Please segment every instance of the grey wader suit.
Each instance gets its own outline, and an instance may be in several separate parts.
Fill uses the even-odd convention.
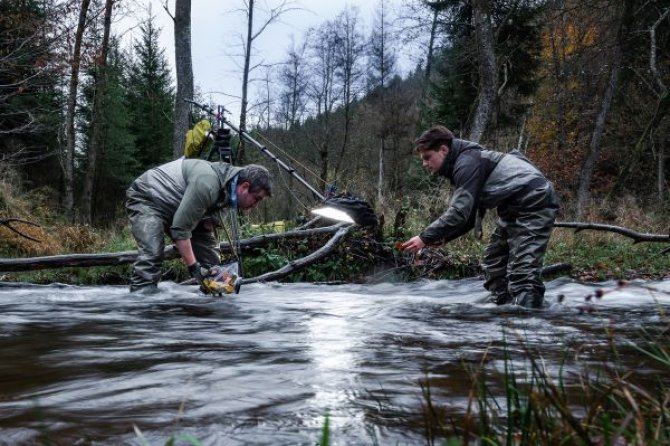
[[[220,251],[213,227],[222,225],[225,217],[224,210],[231,206],[231,198],[235,183],[233,179],[241,169],[222,162],[215,163],[197,159],[179,159],[149,170],[136,179],[127,190],[126,208],[133,234],[138,246],[138,257],[134,264],[130,287],[131,291],[155,289],[161,277],[161,265],[164,258],[164,235],[168,234],[174,240],[190,239],[196,260],[204,266],[220,265]]]
[[[464,234],[474,227],[476,215],[480,209],[497,209],[498,218],[495,229],[485,250],[482,262],[485,279],[484,287],[493,293],[495,303],[502,304],[512,302],[519,305],[537,307],[542,307],[545,288],[541,280],[542,264],[558,209],[558,200],[552,185],[533,164],[519,152],[504,153],[486,150],[476,143],[454,138],[438,174],[447,177],[455,188],[449,207],[445,213],[427,227],[419,236],[425,244],[450,241]]]

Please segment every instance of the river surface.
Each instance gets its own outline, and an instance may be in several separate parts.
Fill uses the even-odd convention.
[[[486,302],[480,279],[399,284],[354,285],[244,284],[240,294],[217,298],[201,296],[193,287],[161,282],[159,295],[133,296],[123,287],[20,286],[7,284],[0,285],[0,445],[140,445],[164,445],[172,435],[190,434],[206,445],[313,445],[319,443],[325,418],[329,418],[332,444],[427,444],[421,426],[423,401],[419,381],[430,378],[433,404],[464,412],[471,386],[465,367],[478,365],[487,351],[492,384],[503,367],[502,352],[506,349],[519,364],[524,364],[522,343],[541,352],[549,370],[557,370],[567,348],[579,350],[580,361],[596,363],[609,360],[607,327],[615,327],[616,342],[623,350],[621,361],[635,367],[649,367],[649,375],[659,374],[626,344],[640,340],[642,327],[650,332],[669,326],[664,312],[670,309],[670,281],[636,282],[621,288],[616,283],[582,284],[563,278],[547,283],[546,309],[526,310],[510,306],[496,307]],[[585,300],[598,289],[606,291],[603,298]],[[490,390],[504,392],[493,383]]]

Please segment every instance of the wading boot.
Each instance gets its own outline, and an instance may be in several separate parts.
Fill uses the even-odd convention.
[[[492,302],[499,306],[507,304],[511,302],[512,300],[511,296],[506,292],[500,292],[502,293],[497,293],[492,295],[491,298],[491,302]]]

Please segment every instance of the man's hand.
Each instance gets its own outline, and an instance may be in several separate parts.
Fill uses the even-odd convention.
[[[206,294],[210,294],[208,290],[209,290],[205,283],[205,281],[210,271],[206,268],[203,268],[197,261],[191,265],[187,267],[191,276],[192,277],[197,280],[197,281],[200,286],[201,291]]]
[[[412,252],[418,252],[426,246],[419,236],[415,236],[410,239],[401,245],[401,249]]]

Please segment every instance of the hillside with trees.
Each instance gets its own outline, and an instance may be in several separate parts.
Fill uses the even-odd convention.
[[[247,76],[248,102],[237,122],[318,188],[353,192],[371,202],[388,227],[426,221],[443,209],[447,190],[423,172],[412,151],[414,138],[427,126],[441,122],[461,137],[500,151],[521,150],[554,181],[563,201],[563,216],[580,220],[615,222],[614,207],[624,199],[662,220],[669,216],[669,168],[670,0],[436,0],[406,0],[402,4],[380,0],[375,16],[368,24],[353,6],[308,31],[264,77]],[[9,187],[31,197],[63,222],[104,227],[124,221],[123,201],[126,187],[138,173],[183,153],[176,117],[185,105],[176,100],[180,88],[157,36],[177,31],[157,28],[154,14],[149,11],[140,21],[141,38],[123,44],[118,19],[128,12],[119,0],[0,0],[0,169],[2,173],[2,216],[30,219],[32,210],[12,209],[5,195]],[[297,218],[314,205],[314,199],[254,149],[246,147],[245,161],[263,163],[276,172],[276,194],[257,212],[250,216],[253,223]],[[398,70],[399,49],[408,44],[415,48],[416,67],[406,74]],[[177,0],[173,13],[175,28],[189,20],[190,1]],[[250,35],[278,18],[248,14]],[[254,50],[251,38],[247,43],[248,54]]]

